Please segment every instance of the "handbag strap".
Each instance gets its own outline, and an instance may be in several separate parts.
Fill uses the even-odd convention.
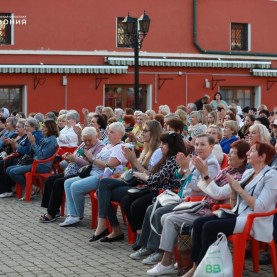
[[[155,212],[157,208],[157,204],[158,206],[160,196],[164,193],[166,193],[166,191],[164,191],[164,192],[156,197],[156,200],[153,206],[153,207],[150,217],[150,222],[151,228],[157,235],[161,236],[161,234],[157,231],[155,227],[152,223],[152,220]]]
[[[190,183],[192,179],[193,173],[195,169],[194,167],[190,174],[186,177],[182,184],[182,185],[179,190],[178,195],[181,199],[183,194],[184,189],[188,182],[189,183]]]

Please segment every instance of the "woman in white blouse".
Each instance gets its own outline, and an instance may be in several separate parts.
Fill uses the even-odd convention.
[[[80,117],[78,112],[73,110],[71,110],[66,114],[67,118],[67,123],[65,127],[60,131],[60,134],[58,138],[58,142],[59,146],[64,147],[74,147],[78,146],[78,136],[75,131],[74,132],[73,126],[80,125],[79,123]]]

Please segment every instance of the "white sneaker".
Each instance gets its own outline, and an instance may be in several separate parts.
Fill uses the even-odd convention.
[[[58,225],[61,227],[65,227],[73,225],[80,222],[80,218],[78,217],[74,217],[70,215],[65,219],[66,220]]]
[[[3,192],[5,193],[0,194],[0,198],[5,198],[12,197],[13,196],[13,192]]]
[[[151,269],[147,271],[147,275],[153,276],[157,276],[171,274],[177,274],[177,270],[175,269],[173,264],[172,264],[169,266],[164,266],[159,262],[158,264]]]
[[[141,261],[143,262],[141,263],[148,265],[154,265],[161,261],[163,255],[164,254],[159,252],[155,252],[153,253],[149,256]]]
[[[131,258],[135,260],[139,260],[144,258],[145,257],[149,256],[153,251],[147,248],[143,247],[142,247],[136,252],[131,254],[130,257]]]

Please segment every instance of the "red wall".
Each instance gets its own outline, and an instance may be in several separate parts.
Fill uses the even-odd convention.
[[[193,44],[193,0],[175,0],[171,3],[167,0],[139,0],[135,1],[123,0],[119,1],[109,0],[96,1],[88,0],[77,1],[71,0],[48,1],[18,0],[1,1],[1,12],[9,12],[27,17],[27,25],[15,25],[15,44],[10,46],[1,45],[0,50],[0,64],[104,64],[104,56],[50,55],[1,55],[1,50],[63,50],[86,51],[103,50],[114,51],[115,56],[118,52],[127,51],[133,53],[132,49],[122,49],[116,48],[116,17],[122,17],[127,15],[129,10],[131,16],[140,16],[145,9],[151,19],[150,31],[143,44],[142,51],[156,53],[200,53]],[[251,24],[251,50],[257,52],[276,53],[277,45],[277,39],[274,28],[277,24],[277,2],[264,0],[197,0],[197,34],[198,42],[203,49],[228,51],[230,47],[230,22],[239,22]],[[275,102],[276,84],[267,92],[266,87],[266,78],[253,77],[248,69],[167,68],[140,67],[140,84],[152,85],[152,105],[155,110],[162,104],[169,104],[173,110],[178,104],[185,104],[186,99],[190,102],[200,98],[204,93],[213,96],[218,87],[213,90],[204,88],[204,80],[218,74],[247,74],[247,77],[229,76],[224,76],[225,82],[220,82],[219,86],[262,86],[262,102],[272,108]],[[38,76],[47,79],[44,85],[38,86],[36,90],[33,89],[34,74],[1,74],[0,85],[11,85],[15,84],[28,85],[28,113],[37,111],[46,112],[50,110],[64,108],[64,88],[61,84],[62,75],[43,74]],[[95,84],[95,75],[77,75],[68,75],[68,108],[74,108],[80,110],[85,106],[92,110],[98,105],[103,103],[103,81],[96,91]],[[109,78],[109,84],[133,84],[133,67],[129,67],[128,74],[118,75],[102,75]],[[155,81],[158,74],[163,78],[174,78],[165,82],[159,90]],[[190,73],[179,76],[178,71]],[[157,96],[157,104],[155,100],[155,92]],[[272,66],[276,66],[275,60]]]

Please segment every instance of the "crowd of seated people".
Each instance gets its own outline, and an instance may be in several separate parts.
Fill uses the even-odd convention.
[[[152,277],[176,272],[173,262],[173,250],[182,224],[193,226],[192,247],[193,268],[184,276],[192,276],[210,244],[215,241],[217,232],[221,231],[227,235],[241,231],[245,223],[241,218],[252,212],[261,212],[273,210],[276,202],[276,191],[272,183],[276,175],[277,154],[273,146],[277,149],[277,111],[269,112],[263,104],[256,110],[249,107],[238,107],[238,100],[228,106],[219,92],[210,103],[203,103],[203,108],[199,110],[193,102],[185,106],[178,106],[173,113],[168,105],[161,105],[157,111],[134,111],[129,108],[125,110],[99,106],[92,112],[85,108],[81,111],[85,122],[81,125],[79,113],[75,110],[50,111],[45,114],[33,113],[26,116],[21,112],[9,112],[7,108],[0,109],[0,198],[13,197],[15,184],[19,185],[23,191],[26,185],[25,173],[32,171],[33,162],[26,164],[22,162],[23,156],[28,155],[32,161],[48,159],[60,148],[73,147],[75,151],[62,153],[54,160],[60,171],[57,175],[52,170],[53,162],[38,164],[37,173],[53,172],[45,181],[41,207],[48,209],[38,220],[43,223],[54,222],[60,215],[60,206],[66,201],[66,218],[58,226],[65,227],[78,224],[83,220],[86,202],[84,196],[94,191],[98,202],[98,214],[97,227],[89,241],[113,242],[124,240],[124,235],[112,202],[119,203],[127,218],[129,226],[136,235],[137,240],[132,246],[134,251],[129,257],[138,260],[143,259],[143,264],[156,265],[146,273]],[[150,220],[155,198],[166,188],[179,194],[182,202],[187,196],[202,195],[209,205],[195,213],[177,213],[172,210],[177,204],[166,206],[158,206]],[[230,203],[237,213],[236,220],[230,220],[223,229],[220,220],[210,215],[213,205],[220,203]],[[131,186],[113,173],[126,171],[126,165],[133,169],[133,173],[138,183],[148,189],[146,194],[134,197],[129,191]],[[259,235],[261,231],[257,226],[257,239],[269,242],[273,226],[271,218],[266,221],[268,231],[262,239]],[[78,170],[84,165],[91,165],[90,173],[84,178],[78,176]],[[221,167],[224,159],[224,155],[228,155],[228,164],[225,169]],[[257,187],[253,194],[250,188],[255,183]],[[245,181],[243,188],[239,185],[241,180]],[[106,225],[108,220],[111,228],[110,232]],[[241,211],[241,206],[246,206],[245,210]],[[150,225],[154,225],[156,233]],[[212,234],[207,238],[206,233]]]

